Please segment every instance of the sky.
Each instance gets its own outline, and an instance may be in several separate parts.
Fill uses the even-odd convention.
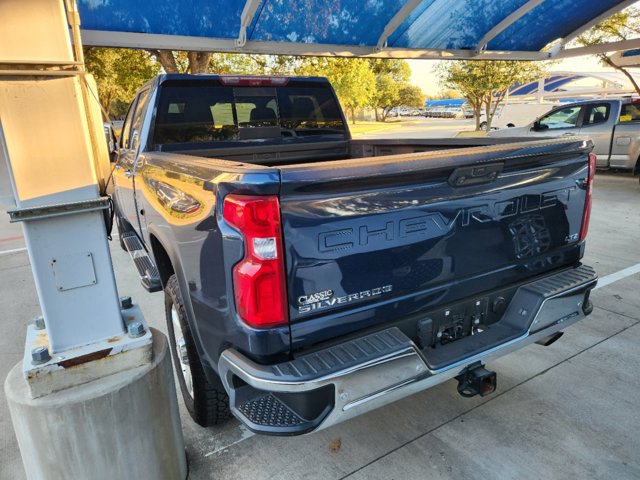
[[[434,95],[443,89],[435,72],[436,65],[443,61],[437,60],[408,60],[412,73],[411,78],[411,82],[421,88],[425,94]],[[603,67],[595,56],[584,56],[561,60],[550,69],[554,71],[593,72],[614,71],[610,68]]]

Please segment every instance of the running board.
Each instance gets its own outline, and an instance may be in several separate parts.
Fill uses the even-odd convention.
[[[122,239],[127,250],[131,257],[140,277],[142,285],[147,291],[152,292],[163,290],[158,270],[147,253],[144,247],[136,234],[132,232],[127,232],[123,234]]]

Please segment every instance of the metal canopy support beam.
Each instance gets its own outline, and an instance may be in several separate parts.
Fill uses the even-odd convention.
[[[369,46],[306,43],[294,42],[247,41],[244,47],[238,47],[235,39],[180,36],[123,32],[114,32],[90,30],[82,30],[82,44],[89,46],[119,47],[124,48],[182,50],[234,53],[250,53],[292,55],[388,58],[421,59],[467,59],[475,57],[475,52],[471,50],[416,49],[398,48],[389,48],[376,52]],[[547,60],[550,56],[549,52],[505,51],[490,51],[480,54],[481,59],[494,60]]]
[[[421,0],[407,0],[405,4],[401,8],[392,18],[387,24],[377,42],[376,51],[380,51],[387,46],[387,40],[408,17],[421,2]]]
[[[597,45],[575,48],[561,50],[555,55],[552,57],[557,59],[588,55],[592,55],[609,52],[640,48],[640,38],[636,38],[617,42],[613,42]]]
[[[21,222],[42,314],[27,328],[23,360],[12,369],[4,388],[28,479],[56,480],[63,477],[112,479],[127,471],[126,478],[183,479],[188,474],[166,336],[146,328],[142,313],[130,300],[121,302],[118,297],[106,229],[104,213],[110,203],[99,195],[110,168],[97,94],[92,78],[85,73],[75,0],[31,0],[27,2],[0,2],[0,17],[3,21],[0,38],[0,193],[3,202],[8,202],[11,221]],[[113,450],[117,462],[104,453]]]
[[[475,50],[478,55],[485,50],[489,42],[492,40],[518,20],[543,2],[545,0],[529,0],[529,1],[513,12],[506,17],[485,34],[479,41]]]
[[[254,18],[258,8],[261,2],[260,0],[246,0],[245,5],[241,14],[241,19],[239,36],[236,42],[236,47],[244,47],[247,41],[247,30]]]
[[[626,0],[604,12],[604,13],[588,22],[561,39],[558,45],[559,45],[562,50],[566,44],[602,21],[620,11],[635,4],[638,0]]]

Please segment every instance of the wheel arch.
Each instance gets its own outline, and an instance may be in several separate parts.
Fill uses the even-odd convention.
[[[194,312],[189,293],[188,282],[184,274],[178,253],[175,248],[171,248],[172,243],[170,239],[165,238],[160,231],[152,227],[148,229],[149,241],[149,250],[152,255],[160,276],[162,285],[166,288],[167,283],[170,277],[175,274],[177,279],[188,323],[193,336],[194,343],[201,358],[209,358],[204,354],[206,353],[202,347],[202,340]]]
[[[150,234],[150,247],[157,268],[160,276],[161,282],[163,287],[166,287],[168,281],[171,275],[175,274],[175,268],[167,250],[155,234]]]

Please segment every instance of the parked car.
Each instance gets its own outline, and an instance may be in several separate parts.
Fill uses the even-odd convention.
[[[627,98],[625,99],[601,99],[563,105],[555,108],[535,121],[524,127],[489,132],[490,137],[542,137],[583,135],[591,138],[594,144],[594,152],[597,156],[597,167],[601,169],[612,168],[630,170],[635,174],[640,173],[640,101]]]
[[[595,160],[590,142],[574,138],[522,140],[475,138],[434,140],[352,140],[335,94],[326,78],[161,75],[139,89],[125,120],[114,173],[117,228],[146,289],[164,292],[166,320],[177,378],[187,409],[198,424],[209,425],[222,421],[230,412],[252,431],[272,435],[295,435],[322,429],[454,378],[462,396],[487,395],[496,389],[496,375],[483,364],[534,342],[547,345],[558,339],[563,329],[587,316],[593,308],[588,296],[597,279],[595,271],[581,263],[588,225]]]
[[[506,103],[498,106],[492,120],[491,130],[504,129],[525,126],[543,114],[548,112],[558,104],[552,103]],[[480,121],[480,127],[483,131],[487,129],[486,112],[482,111]]]

